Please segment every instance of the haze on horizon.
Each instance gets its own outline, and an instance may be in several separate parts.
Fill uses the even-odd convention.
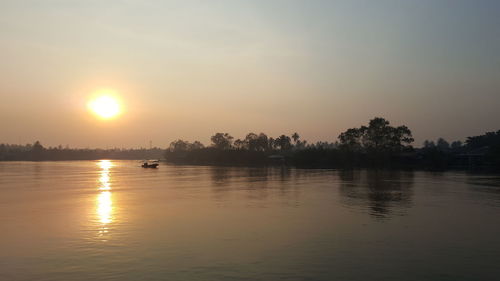
[[[214,132],[228,132],[238,139],[249,132],[264,132],[271,136],[296,132],[309,141],[335,141],[340,132],[366,123],[375,116],[385,117],[394,125],[406,124],[412,130],[417,147],[426,139],[442,137],[452,141],[500,128],[500,1],[426,1],[1,1],[0,9],[0,143],[30,143],[39,139],[45,146],[68,145],[75,147],[128,147],[147,146],[151,139],[156,146],[165,147],[174,139],[199,140],[207,144]],[[113,89],[121,98],[124,113],[114,120],[100,120],[90,114],[86,106],[92,94],[103,89]]]

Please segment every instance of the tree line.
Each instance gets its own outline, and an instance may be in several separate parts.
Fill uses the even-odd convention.
[[[208,147],[197,141],[191,143],[184,140],[176,140],[171,143],[165,154],[166,160],[173,163],[194,164],[258,165],[263,164],[287,164],[299,166],[326,167],[415,167],[437,169],[468,166],[500,166],[500,131],[487,133],[480,136],[469,137],[465,143],[456,140],[450,144],[445,140],[441,138],[436,141],[425,141],[422,148],[415,148],[411,145],[414,141],[411,130],[406,126],[391,126],[390,122],[384,118],[376,117],[365,126],[348,129],[340,134],[335,143],[325,142],[310,143],[301,139],[299,133],[294,133],[290,136],[282,135],[272,138],[263,133],[249,133],[242,139],[236,139],[228,133],[216,133],[211,138],[211,143]]]
[[[60,146],[46,148],[38,141],[36,141],[32,144],[21,145],[9,144],[0,144],[0,161],[40,161],[45,160],[49,161],[70,160],[86,160],[109,159],[128,159],[132,160],[139,159],[157,159],[163,157],[165,149],[155,148],[148,149],[144,148],[136,149],[122,149],[118,148],[108,149],[78,149]]]
[[[348,129],[340,134],[335,142],[321,142],[311,143],[302,139],[298,133],[294,133],[289,136],[284,134],[274,137],[269,136],[264,133],[248,133],[243,139],[236,139],[228,133],[216,133],[210,138],[211,142],[207,147],[199,141],[191,142],[179,139],[171,142],[167,149],[156,148],[148,149],[74,149],[62,146],[45,148],[40,142],[24,145],[0,144],[0,161],[28,160],[32,161],[47,160],[80,160],[111,159],[154,159],[165,158],[168,162],[180,164],[233,165],[260,165],[281,164],[308,167],[375,167],[443,169],[457,167],[500,167],[500,131],[486,133],[482,135],[468,137],[464,143],[457,141],[449,142],[441,138],[434,141],[426,140],[421,148],[412,147],[414,140],[411,130],[406,126],[393,126],[384,118],[376,117],[369,121],[367,125]]]
[[[288,151],[292,149],[302,148],[306,148],[307,141],[301,141],[298,133],[294,133],[291,137],[284,135],[279,136],[276,138],[269,137],[264,133],[257,134],[253,133],[248,133],[244,139],[234,139],[229,133],[217,133],[211,137],[211,147],[220,150],[244,150],[257,152],[258,151]],[[176,140],[171,143],[168,150],[173,152],[182,151],[189,151],[202,149],[206,147],[201,142],[197,141],[192,143],[182,140]]]

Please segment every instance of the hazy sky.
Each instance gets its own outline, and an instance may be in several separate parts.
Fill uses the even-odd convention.
[[[500,129],[500,1],[288,1],[8,1],[0,0],[0,143],[27,143],[38,139],[46,146],[59,144],[80,147],[146,147],[151,139],[156,146],[166,147],[170,141],[179,138],[207,143],[214,132],[228,132],[238,138],[249,132],[264,132],[272,136],[297,132],[310,141],[334,141],[341,131],[364,124],[375,116],[385,117],[395,125],[406,124],[413,131],[418,147],[424,139],[434,139],[441,136],[451,140]],[[118,91],[126,111],[116,120],[102,121],[88,113],[86,104],[90,95],[103,87]]]

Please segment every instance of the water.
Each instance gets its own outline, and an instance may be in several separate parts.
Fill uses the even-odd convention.
[[[500,176],[467,174],[462,172],[431,173],[427,172],[394,172],[317,170],[274,168],[245,168],[174,166],[161,165],[159,169],[141,169],[137,161],[77,161],[73,162],[0,162],[0,280],[304,280],[499,280],[500,269]]]

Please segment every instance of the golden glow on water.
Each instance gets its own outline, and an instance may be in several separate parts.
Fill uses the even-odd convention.
[[[110,168],[114,166],[112,162],[110,161],[112,160],[101,160],[98,162],[98,166],[104,171],[105,169],[105,171],[109,171]]]
[[[97,165],[101,168],[101,172],[99,180],[100,185],[99,186],[99,190],[109,190],[111,189],[110,184],[110,180],[109,171],[110,169],[113,165],[111,161],[109,160],[100,160]]]
[[[101,174],[99,181],[101,185],[99,187],[100,190],[110,190],[110,186],[109,179],[110,179],[108,174]]]
[[[113,209],[110,176],[110,170],[113,166],[113,163],[109,160],[101,160],[96,164],[101,168],[98,189],[101,191],[98,195],[96,200],[97,206],[96,212],[100,223],[104,226],[112,222],[113,220]],[[105,228],[100,232],[107,232]]]
[[[409,280],[423,275],[422,267],[428,280],[441,280],[444,275],[457,280],[493,280],[498,276],[500,196],[500,178],[491,175],[456,172],[439,174],[421,171],[331,170],[316,170],[279,167],[245,168],[240,167],[168,166],[161,172],[139,168],[137,161],[110,161],[32,162],[0,162],[0,281],[43,280],[60,281],[117,280],[124,281],[173,279],[178,280],[216,280],[220,276],[230,276],[234,279],[266,279],[355,280],[380,279]],[[109,183],[109,190],[103,190],[104,183]],[[367,267],[361,273],[358,267]]]
[[[103,191],[98,195],[97,200],[97,213],[101,223],[104,224],[108,224],[113,221],[112,220],[112,197],[111,192],[107,191]]]

